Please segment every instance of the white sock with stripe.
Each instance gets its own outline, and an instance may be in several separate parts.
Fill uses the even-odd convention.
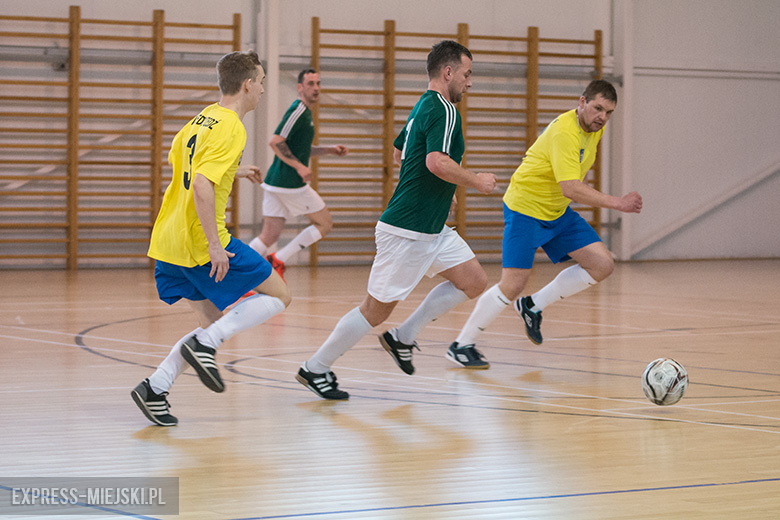
[[[445,281],[432,289],[421,304],[417,308],[396,330],[396,336],[399,341],[408,345],[412,344],[425,326],[456,306],[468,300],[468,296],[449,281]]]
[[[590,276],[584,268],[577,264],[561,271],[555,279],[540,290],[532,295],[532,299],[535,305],[534,311],[543,309],[550,304],[575,294],[589,287],[597,284],[598,282]]]
[[[318,374],[329,372],[333,363],[361,339],[373,328],[361,313],[359,307],[355,307],[341,318],[330,335],[317,351],[305,364],[309,371]]]
[[[241,301],[231,310],[208,327],[195,335],[199,342],[206,346],[216,348],[222,343],[234,335],[264,322],[283,311],[285,307],[282,301],[278,298],[263,294],[257,294]]]
[[[322,238],[322,234],[316,226],[310,225],[299,233],[295,238],[275,253],[275,257],[280,261],[285,263],[296,253],[306,248],[320,240]]]
[[[167,392],[173,384],[175,379],[179,376],[188,365],[180,353],[181,347],[185,340],[204,329],[198,327],[181,338],[172,348],[169,354],[160,364],[157,369],[149,378],[149,382],[152,389],[155,393]]]
[[[467,321],[456,340],[459,346],[474,344],[477,338],[492,322],[511,302],[501,291],[498,284],[496,284],[484,292],[480,297]]]

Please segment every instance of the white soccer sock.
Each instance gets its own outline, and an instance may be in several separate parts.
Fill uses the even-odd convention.
[[[308,247],[321,239],[322,235],[318,228],[314,225],[310,225],[299,233],[295,238],[274,254],[279,261],[286,262],[296,253]]]
[[[157,369],[149,378],[150,385],[153,391],[158,394],[168,391],[173,384],[175,379],[179,376],[188,365],[182,356],[180,350],[184,341],[204,329],[198,327],[181,338],[173,347],[168,355],[160,364]]]
[[[255,237],[250,241],[248,245],[259,254],[264,257],[265,257],[270,247],[265,245],[259,238],[260,237]]]
[[[198,341],[207,346],[215,348],[234,335],[266,321],[275,315],[283,311],[285,307],[283,302],[278,298],[263,294],[257,294],[241,301],[231,310],[204,330],[196,334]]]
[[[309,371],[319,374],[329,372],[333,363],[368,333],[373,328],[362,314],[359,307],[355,307],[341,318],[330,335],[314,355],[306,362],[306,366]]]
[[[556,278],[532,296],[535,307],[541,310],[550,304],[575,294],[589,287],[599,283],[591,277],[584,268],[578,264],[561,271]]]
[[[429,323],[461,303],[469,299],[466,294],[449,281],[445,281],[432,289],[421,304],[417,308],[396,330],[396,338],[403,343],[409,345],[413,343],[423,328]]]
[[[501,291],[498,283],[483,293],[478,300],[471,314],[456,340],[459,346],[475,344],[476,340],[480,333],[486,329],[492,322],[511,302]]]

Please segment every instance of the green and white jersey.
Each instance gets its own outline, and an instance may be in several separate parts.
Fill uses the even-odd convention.
[[[301,100],[297,99],[289,107],[274,133],[284,138],[292,154],[303,164],[308,166],[311,152],[311,148],[314,136],[314,127],[311,112]],[[266,185],[283,188],[298,188],[306,185],[296,170],[285,163],[275,156],[272,164],[269,168],[264,181]]]
[[[461,125],[461,117],[454,105],[437,92],[428,89],[421,97],[412,110],[405,126],[394,141],[394,147],[402,151],[402,161],[398,183],[385,211],[380,218],[380,222],[399,228],[425,234],[439,234],[446,223],[456,186],[436,176],[426,167],[426,156],[432,152],[443,152],[460,165],[465,148]]]

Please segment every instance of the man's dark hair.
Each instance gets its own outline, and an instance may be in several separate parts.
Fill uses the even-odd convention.
[[[605,80],[592,80],[581,95],[585,97],[586,102],[588,102],[595,98],[597,95],[601,94],[604,99],[611,101],[617,104],[617,94],[613,85],[609,82]]]
[[[450,40],[444,40],[434,45],[428,55],[426,68],[429,78],[436,76],[444,67],[449,66],[455,67],[461,64],[463,54],[470,59],[473,59],[469,50],[464,46],[457,42]]]
[[[257,66],[261,64],[257,53],[252,50],[243,52],[235,51],[225,55],[218,61],[217,68],[218,82],[221,93],[225,95],[231,95],[239,92],[244,81],[248,79],[256,79],[258,74]]]
[[[307,68],[303,70],[298,74],[297,82],[298,84],[302,84],[304,83],[304,79],[306,74],[316,74],[318,73],[315,69],[311,68]]]

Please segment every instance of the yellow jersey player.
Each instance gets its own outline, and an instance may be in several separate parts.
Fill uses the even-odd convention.
[[[581,216],[569,207],[571,201],[586,205],[617,210],[628,213],[640,213],[643,199],[635,191],[619,197],[602,193],[583,182],[596,157],[597,146],[605,127],[617,105],[617,93],[609,82],[595,79],[585,89],[576,108],[560,115],[549,125],[530,148],[512,177],[504,198],[504,228],[502,250],[502,274],[500,282],[486,291],[479,299],[471,315],[451,349],[474,344],[479,334],[511,303],[523,320],[528,338],[535,344],[541,344],[543,340],[541,332],[542,310],[549,304],[577,293],[605,279],[612,273],[614,265],[612,257],[596,232]],[[555,264],[572,258],[577,264],[566,268],[551,282],[533,295],[519,298],[529,278],[536,251],[540,246]]]
[[[202,382],[212,391],[223,392],[224,386],[215,359],[216,350],[220,344],[237,333],[262,323],[284,310],[291,300],[288,287],[267,261],[248,246],[231,236],[225,225],[225,210],[246,141],[246,131],[241,120],[245,114],[255,109],[263,92],[264,71],[255,51],[229,53],[219,60],[217,68],[221,100],[205,108],[182,128],[174,139],[168,158],[173,170],[173,178],[165,193],[159,214],[153,228],[148,255],[156,260],[155,279],[160,299],[170,305],[184,298],[188,302],[200,321],[200,326],[182,337],[152,375],[137,385],[131,392],[132,398],[146,417],[157,425],[173,426],[179,421],[169,413],[168,391],[187,363],[194,368]],[[223,315],[222,311],[248,292],[255,292]]]

